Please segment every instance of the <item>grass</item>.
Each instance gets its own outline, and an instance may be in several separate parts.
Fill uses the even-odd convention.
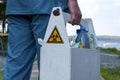
[[[8,37],[7,36],[9,35],[0,33],[0,37],[2,40],[2,45],[5,52],[7,52],[7,43],[8,45],[7,39]],[[2,48],[0,44],[0,52]],[[1,54],[0,53],[0,55],[1,55]]]
[[[115,48],[100,48],[101,51],[104,52],[111,54],[115,54],[120,56],[120,50],[119,50]]]
[[[101,66],[101,74],[104,79],[105,80],[120,80],[120,66],[113,68],[105,68]],[[111,54],[115,54],[119,56],[118,58],[120,59],[120,50],[118,50],[115,48],[100,48],[101,51],[107,53]]]
[[[104,79],[105,80],[120,80],[120,66],[119,66],[115,68],[105,68],[101,67],[101,74]]]
[[[0,80],[3,80],[3,71],[0,70]]]

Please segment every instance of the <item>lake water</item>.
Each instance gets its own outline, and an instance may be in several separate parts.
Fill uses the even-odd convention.
[[[116,48],[120,50],[120,39],[104,39],[101,38],[97,39],[97,41],[98,47],[109,48]]]

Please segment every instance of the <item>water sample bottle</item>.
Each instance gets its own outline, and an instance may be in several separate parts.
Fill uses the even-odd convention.
[[[75,41],[77,43],[79,43],[79,48],[90,48],[89,39],[86,28],[85,27],[81,25],[80,27],[81,28],[77,30],[77,37]]]

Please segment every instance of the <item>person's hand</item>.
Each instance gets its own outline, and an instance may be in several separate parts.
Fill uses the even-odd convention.
[[[77,0],[68,0],[68,7],[70,11],[71,16],[71,20],[68,22],[71,23],[73,25],[80,25],[80,21],[82,17],[82,14],[77,2]]]

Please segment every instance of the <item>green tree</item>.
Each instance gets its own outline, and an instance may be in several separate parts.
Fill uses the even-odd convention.
[[[6,7],[6,0],[0,0],[0,18],[2,21],[2,29],[3,27],[2,33],[4,33],[4,32],[6,21],[5,11]]]
[[[6,6],[6,1],[4,1],[0,0],[1,1],[0,6],[0,19],[3,19],[3,16],[5,12]]]

